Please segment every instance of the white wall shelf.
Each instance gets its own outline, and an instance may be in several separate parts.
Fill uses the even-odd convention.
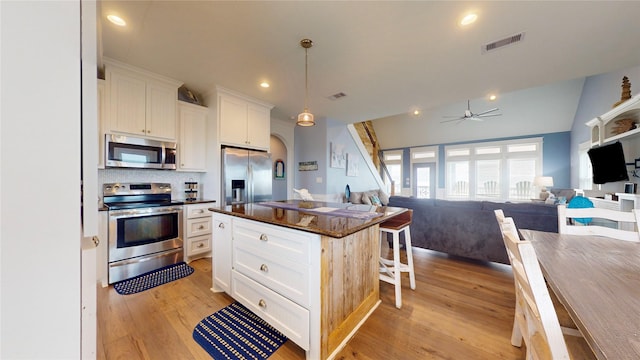
[[[607,112],[587,122],[586,125],[591,128],[591,147],[602,145],[620,140],[625,140],[637,137],[640,133],[640,95],[637,95]],[[632,119],[638,127],[620,134],[613,134],[613,128],[617,125],[615,121],[623,119]]]

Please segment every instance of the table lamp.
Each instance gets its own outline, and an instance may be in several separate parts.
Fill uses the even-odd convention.
[[[547,189],[547,187],[552,187],[553,185],[553,178],[549,176],[536,176],[534,179],[533,185],[541,188],[540,191],[539,198],[542,200],[546,200],[549,196],[550,195]]]

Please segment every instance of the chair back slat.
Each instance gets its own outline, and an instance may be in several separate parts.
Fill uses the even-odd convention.
[[[632,211],[626,212],[600,208],[567,208],[566,205],[558,205],[557,209],[558,213],[558,225],[559,233],[575,235],[590,235],[603,236],[621,240],[640,242],[640,234],[638,231],[638,224],[640,221],[640,212],[633,209]],[[615,228],[599,225],[595,219],[602,219],[617,222],[617,228]]]

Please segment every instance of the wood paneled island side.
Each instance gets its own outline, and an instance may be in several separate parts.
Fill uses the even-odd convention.
[[[378,260],[380,251],[378,224],[405,211],[398,208],[290,200],[209,208],[213,213],[213,291],[224,291],[276,328],[305,350],[307,359],[331,359],[341,349],[379,304]]]

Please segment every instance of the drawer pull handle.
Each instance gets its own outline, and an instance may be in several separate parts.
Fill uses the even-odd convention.
[[[220,223],[218,226],[219,228],[224,229],[225,228],[224,223]]]
[[[205,210],[201,209],[197,212],[201,214],[205,212],[203,211]]]
[[[260,240],[264,241],[268,241],[268,238],[266,234],[261,234],[260,239]]]
[[[204,243],[199,243],[198,246],[198,248],[200,248],[204,247]]]
[[[202,225],[200,225],[198,229],[200,230],[204,229],[204,226]]]
[[[262,308],[266,308],[267,304],[266,303],[263,299],[260,299],[258,305]]]
[[[262,264],[260,267],[260,270],[264,272],[268,272],[268,268],[266,264]]]

